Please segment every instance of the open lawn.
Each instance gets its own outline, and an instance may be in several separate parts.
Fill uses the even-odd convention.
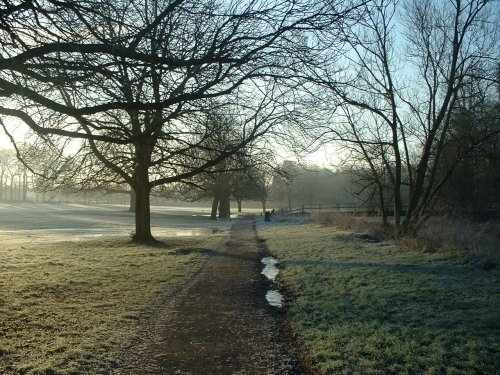
[[[127,238],[134,230],[134,214],[128,211],[128,207],[117,205],[95,205],[40,203],[0,202],[0,242],[6,240],[11,242],[16,238],[24,242],[40,242],[70,240],[83,240],[93,238]],[[230,221],[208,221],[209,212],[207,208],[199,207],[181,207],[151,206],[151,227],[153,235],[160,237],[202,235],[222,230],[228,230],[230,226]]]
[[[284,225],[274,223],[259,226],[259,235],[265,239],[270,252],[280,260],[282,270],[280,276],[292,299],[288,303],[292,326],[307,346],[319,370],[325,374],[498,374],[500,370],[500,273],[498,267],[488,271],[463,262],[459,256],[443,253],[426,253],[394,243],[370,243],[371,238],[361,236],[314,224]]]
[[[37,205],[31,205],[0,206],[0,374],[89,374],[106,373],[118,364],[124,348],[130,345],[139,328],[159,305],[170,298],[201,266],[206,258],[207,249],[215,249],[225,236],[209,224],[187,213],[177,219],[166,214],[156,213],[154,217],[156,223],[170,224],[164,228],[202,230],[204,236],[188,236],[189,231],[175,237],[159,237],[165,244],[154,247],[132,245],[128,239],[125,219],[122,226],[113,221],[124,217],[128,218],[128,213],[114,212],[112,208],[98,208]],[[89,229],[95,229],[92,236],[98,235],[99,239],[88,238]],[[229,223],[222,223],[222,227],[228,227]]]
[[[122,349],[129,345],[139,326],[160,303],[171,296],[201,265],[204,259],[204,249],[215,248],[222,239],[214,234],[210,237],[182,237],[166,239],[168,244],[154,248],[134,245],[120,240],[65,242],[47,244],[2,246],[0,254],[0,373],[68,374],[95,373],[104,373],[116,365]]]

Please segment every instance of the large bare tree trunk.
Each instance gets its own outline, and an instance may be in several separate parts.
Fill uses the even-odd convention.
[[[150,161],[150,153],[147,147],[141,147],[140,145],[136,147],[137,159],[137,164],[134,173],[135,186],[132,187],[135,192],[136,201],[135,214],[135,224],[136,230],[133,238],[135,242],[144,243],[152,243],[156,242],[151,232],[150,217],[150,187],[148,166]]]
[[[137,183],[137,185],[135,189],[136,193],[135,222],[135,226],[136,230],[134,236],[134,241],[142,243],[147,243],[156,242],[154,238],[151,233],[150,222],[150,190],[147,185],[147,181],[142,181]]]

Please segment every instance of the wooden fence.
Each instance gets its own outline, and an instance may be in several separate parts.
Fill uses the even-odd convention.
[[[331,206],[319,204],[304,204],[297,206],[295,206],[290,209],[284,209],[281,211],[285,214],[303,213],[324,212],[343,212],[362,213],[375,214],[379,211],[373,207],[361,206],[355,203],[345,203],[343,204],[331,205]]]

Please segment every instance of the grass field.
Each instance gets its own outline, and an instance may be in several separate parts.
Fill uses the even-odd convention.
[[[168,245],[152,247],[134,245],[125,240],[112,239],[49,243],[41,242],[3,242],[0,251],[0,374],[88,374],[107,373],[116,363],[123,349],[129,345],[138,328],[158,305],[167,298],[200,267],[205,256],[203,249],[216,247],[222,239],[221,235],[210,235],[201,237],[177,237],[165,239]]]
[[[464,262],[456,255],[441,252],[427,253],[392,243],[369,243],[359,236],[315,224],[295,225],[272,224],[259,228],[259,235],[267,240],[268,249],[281,261],[281,277],[290,294],[289,308],[292,325],[308,348],[319,370],[326,374],[500,374],[500,271],[498,267],[488,271]]]

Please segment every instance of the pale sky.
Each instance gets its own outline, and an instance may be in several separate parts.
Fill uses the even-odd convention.
[[[320,149],[301,158],[302,161],[308,164],[313,164],[325,168],[333,168],[333,166],[339,162],[335,149],[330,146],[322,146]],[[9,149],[13,150],[13,147],[9,139],[0,126],[0,149]],[[297,156],[291,152],[283,149],[279,152],[278,161],[290,160],[297,161]],[[19,123],[17,127],[18,131],[13,134],[19,142],[23,141],[25,131],[27,130],[26,125]],[[12,131],[17,120],[11,118],[5,117],[4,121],[9,129],[9,131]]]

